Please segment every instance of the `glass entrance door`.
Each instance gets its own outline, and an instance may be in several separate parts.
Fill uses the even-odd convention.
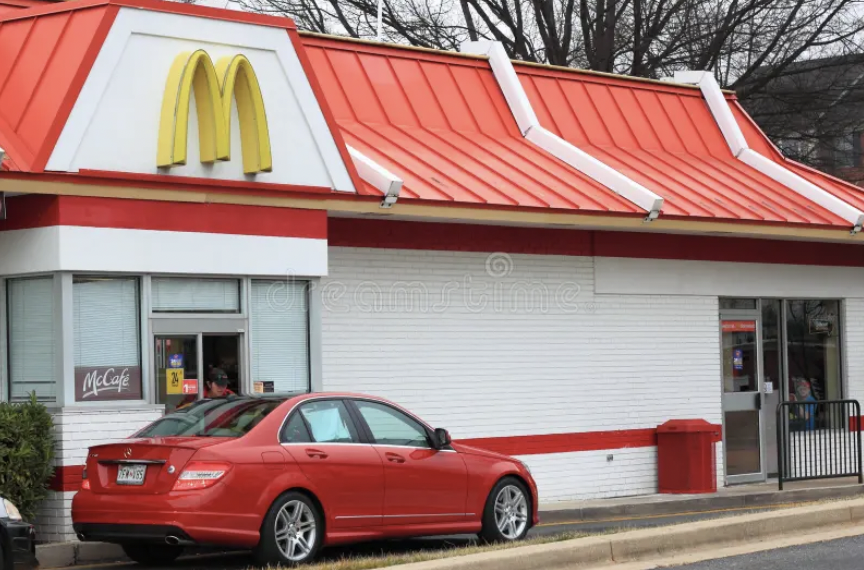
[[[726,473],[728,483],[741,483],[766,480],[762,439],[762,395],[761,362],[758,317],[727,317],[721,316],[722,361],[723,391],[722,396]]]
[[[185,404],[193,402],[199,397],[200,387],[202,383],[201,373],[202,367],[200,356],[202,352],[201,347],[201,335],[156,335],[154,339],[154,370],[156,375],[157,395],[157,403],[166,405],[166,412],[170,412]]]

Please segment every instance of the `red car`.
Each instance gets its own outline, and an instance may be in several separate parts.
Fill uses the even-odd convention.
[[[131,559],[143,564],[164,564],[178,557],[186,545],[215,545],[254,549],[258,561],[269,564],[296,564],[312,560],[323,546],[371,539],[473,533],[493,542],[521,540],[538,521],[536,485],[526,466],[514,458],[452,442],[446,430],[432,428],[406,410],[379,398],[353,394],[318,393],[293,397],[233,397],[201,401],[159,419],[124,442],[94,447],[89,451],[82,486],[73,499],[72,518],[79,540],[119,543]]]

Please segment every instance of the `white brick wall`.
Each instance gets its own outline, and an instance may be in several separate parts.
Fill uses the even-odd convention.
[[[593,258],[422,251],[407,251],[335,247],[330,249],[330,276],[322,282],[322,356],[324,389],[359,391],[381,395],[403,404],[433,423],[450,429],[455,438],[491,437],[651,428],[671,418],[700,418],[720,424],[720,374],[717,297],[700,296],[595,295]],[[545,500],[631,495],[656,490],[656,466],[647,450],[625,450],[621,461],[597,467],[597,456],[606,462],[606,453],[582,452],[532,457]]]
[[[120,410],[116,407],[112,409],[66,409],[53,415],[58,443],[56,458],[56,465],[82,465],[86,462],[87,450],[92,446],[109,443],[126,438],[163,415],[165,406],[143,406]]]
[[[124,439],[161,416],[164,410],[162,406],[144,406],[142,407],[126,408],[122,411],[107,409],[67,409],[53,414],[56,441],[55,466],[82,466],[86,461],[88,447]],[[58,542],[74,540],[75,535],[72,529],[71,504],[75,491],[71,492],[50,492],[48,497],[42,504],[34,522],[37,528],[38,540],[46,542]]]

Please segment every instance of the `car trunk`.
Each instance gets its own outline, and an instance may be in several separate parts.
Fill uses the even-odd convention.
[[[99,494],[162,494],[170,492],[184,467],[197,450],[224,442],[226,438],[191,438],[177,437],[128,440],[122,443],[97,446],[90,449],[87,461],[87,478],[90,482],[92,492]]]

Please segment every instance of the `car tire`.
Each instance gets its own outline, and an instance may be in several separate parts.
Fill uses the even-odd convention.
[[[263,565],[295,566],[309,562],[315,558],[323,543],[324,533],[323,514],[315,503],[307,495],[297,492],[288,492],[279,497],[270,508],[262,524],[259,544],[255,552],[255,559]]]
[[[494,486],[487,499],[482,518],[482,529],[479,535],[482,541],[492,543],[513,542],[524,539],[530,529],[533,510],[531,502],[531,496],[526,487],[521,481],[513,477],[504,477]]]
[[[172,563],[175,560],[181,555],[184,549],[183,546],[144,544],[123,544],[121,546],[124,552],[130,559],[139,564],[146,566],[160,566]]]

